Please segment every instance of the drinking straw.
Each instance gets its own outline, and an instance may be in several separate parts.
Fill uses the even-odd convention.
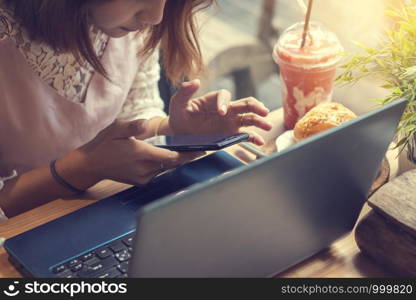
[[[300,47],[301,49],[305,46],[306,38],[309,28],[309,23],[312,9],[313,1],[314,0],[309,0],[308,7],[305,19],[304,27],[303,31],[301,47]]]

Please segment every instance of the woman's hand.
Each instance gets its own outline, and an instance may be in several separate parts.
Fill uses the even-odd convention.
[[[135,136],[140,136],[144,129],[144,120],[136,120],[138,121],[123,122],[117,121],[101,132],[90,142],[77,150],[77,156],[82,158],[84,164],[88,167],[87,171],[97,182],[103,179],[110,179],[121,182],[130,184],[139,185],[145,184],[158,174],[168,169],[177,167],[204,154],[200,152],[184,153],[180,153],[156,147],[135,138]]]
[[[183,83],[175,95],[171,98],[169,113],[169,124],[170,128],[174,134],[204,134],[227,133],[236,133],[247,132],[250,136],[250,141],[260,146],[264,144],[263,138],[256,133],[248,131],[245,127],[254,126],[264,130],[270,130],[273,126],[263,118],[268,115],[269,111],[261,102],[251,97],[231,102],[231,94],[226,90],[215,91],[198,98],[191,99],[200,87],[199,79]]]

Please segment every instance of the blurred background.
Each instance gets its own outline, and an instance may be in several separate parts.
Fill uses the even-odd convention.
[[[304,19],[304,12],[299,4],[299,0],[217,0],[217,5],[202,13],[200,18],[202,46],[202,50],[205,61],[208,66],[207,72],[202,79],[203,83],[203,89],[201,93],[211,90],[223,88],[230,90],[236,99],[247,96],[254,96],[266,104],[270,109],[281,107],[280,84],[276,66],[272,58],[272,48],[277,39],[279,34],[291,25]],[[354,41],[360,42],[370,46],[376,46],[377,42],[388,23],[385,10],[406,0],[314,0],[311,20],[318,21],[337,34],[346,51],[351,52],[360,52],[359,48],[354,45]],[[333,100],[344,104],[357,113],[362,113],[372,109],[376,104],[372,99],[383,96],[385,92],[374,79],[364,80],[354,86],[336,87]]]

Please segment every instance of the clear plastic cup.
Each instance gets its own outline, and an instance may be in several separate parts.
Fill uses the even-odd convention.
[[[294,24],[282,33],[273,50],[273,58],[280,68],[280,77],[282,85],[282,96],[284,115],[284,123],[287,130],[293,129],[297,121],[307,112],[319,103],[331,101],[337,64],[340,59],[340,53],[344,50],[336,35],[317,22],[313,21],[309,23],[309,29],[305,44],[302,49],[301,46],[304,24],[303,22]]]

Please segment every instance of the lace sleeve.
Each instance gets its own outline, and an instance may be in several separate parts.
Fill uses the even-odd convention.
[[[4,222],[4,221],[8,220],[8,219],[1,208],[0,209],[0,223]],[[1,240],[1,236],[0,238]]]
[[[1,40],[10,36],[12,32],[12,26],[10,21],[7,15],[4,10],[0,8],[0,40]]]
[[[148,119],[159,116],[164,117],[166,115],[163,109],[164,107],[164,103],[160,96],[158,86],[158,82],[160,75],[159,54],[157,50],[153,54],[140,65],[137,74],[130,90],[126,101],[123,106],[122,110],[117,119],[128,121],[136,119]]]
[[[4,186],[5,182],[5,181],[10,180],[18,176],[16,170],[12,170],[14,171],[9,175],[5,177],[0,177],[0,190],[2,190]],[[0,223],[8,219],[1,208],[0,206]]]

